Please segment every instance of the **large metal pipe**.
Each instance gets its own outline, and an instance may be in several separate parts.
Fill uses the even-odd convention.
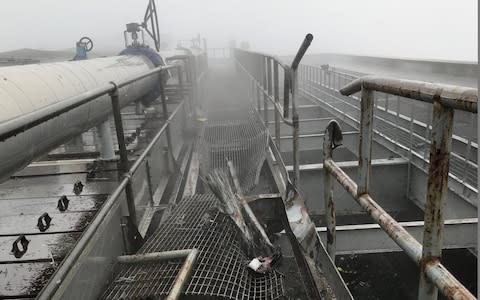
[[[0,123],[17,117],[52,105],[79,94],[102,86],[112,81],[117,82],[145,72],[155,67],[153,63],[145,56],[126,55],[80,61],[74,61],[32,65],[6,67],[0,68]],[[20,168],[25,166],[38,157],[45,154],[75,136],[105,121],[112,110],[109,95],[103,95],[96,100],[76,108],[6,140],[0,143],[0,180],[3,180]],[[149,76],[119,89],[121,107],[146,95],[158,84],[158,76]]]

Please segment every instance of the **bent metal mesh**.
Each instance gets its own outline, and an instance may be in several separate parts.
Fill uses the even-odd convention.
[[[195,248],[200,252],[190,280],[185,290],[184,297],[188,299],[277,299],[283,297],[285,293],[283,286],[283,275],[275,271],[264,274],[259,274],[247,269],[246,265],[250,259],[243,248],[241,242],[241,234],[229,216],[222,214],[215,208],[216,200],[214,194],[202,194],[183,199],[166,221],[162,223],[153,235],[147,240],[138,253],[146,253]],[[121,265],[120,271],[103,295],[101,299],[162,299],[167,296],[183,263],[183,259],[153,263]]]
[[[265,159],[268,142],[268,131],[256,112],[250,107],[241,109],[216,111],[210,111],[207,123],[204,127],[199,142],[199,150],[201,158],[200,165],[200,170],[204,176],[214,169],[221,169],[228,173],[227,159],[232,161],[237,173],[242,188],[244,192],[250,191],[258,181],[261,168]]]

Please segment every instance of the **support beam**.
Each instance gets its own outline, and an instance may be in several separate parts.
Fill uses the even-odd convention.
[[[402,251],[398,245],[390,238],[388,237],[378,224],[362,224],[360,225],[345,225],[336,227],[336,249],[337,255],[377,253],[386,252],[397,252]],[[445,221],[445,231],[443,249],[468,248],[476,247],[477,226],[478,218],[469,218],[467,219],[454,219]],[[412,236],[418,240],[423,239],[424,221],[413,221],[411,222],[400,222],[399,224],[405,228]],[[317,227],[317,231],[325,242],[326,240],[326,227]]]

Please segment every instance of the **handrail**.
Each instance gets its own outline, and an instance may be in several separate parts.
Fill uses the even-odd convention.
[[[461,87],[451,85],[439,84],[410,80],[392,78],[376,76],[365,76],[355,80],[341,89],[340,93],[347,96],[360,91],[362,87],[368,89],[408,98],[414,99],[430,103],[433,103],[436,99],[445,107],[462,110],[474,113],[477,113],[478,94],[478,90],[473,88]]]
[[[358,155],[359,162],[358,175],[358,184],[342,171],[330,156],[333,149],[332,127],[330,123],[324,136],[324,156],[323,160],[325,172],[325,202],[327,218],[327,231],[329,235],[327,247],[332,258],[335,254],[335,214],[333,202],[333,186],[330,179],[331,175],[337,180],[382,228],[407,254],[414,261],[420,266],[420,277],[418,299],[437,299],[438,289],[449,299],[476,299],[440,262],[442,246],[444,217],[443,212],[448,191],[449,160],[451,148],[454,108],[477,113],[478,94],[474,89],[406,80],[371,76],[367,76],[356,80],[342,88],[340,92],[344,95],[350,95],[361,90],[360,105],[360,141]],[[421,244],[401,226],[369,196],[369,183],[371,164],[373,133],[374,107],[374,91],[378,91],[412,99],[433,103],[432,124],[430,148],[430,159],[426,199],[425,204],[423,243]]]
[[[113,82],[107,83],[95,88],[44,107],[29,113],[10,119],[0,123],[0,142],[4,141],[9,138],[34,127],[56,117],[77,107],[81,106],[94,100],[101,96],[106,95],[116,90],[146,77],[159,73],[163,71],[177,67],[176,65],[171,65],[167,66],[160,66],[143,73],[129,77],[118,82]]]
[[[422,169],[428,164],[428,147],[430,144],[428,137],[432,127],[430,117],[423,121],[413,118],[413,113],[409,118],[399,111],[398,102],[396,108],[389,105],[389,99],[393,99],[394,103],[399,101],[400,96],[392,97],[385,96],[385,101],[382,108],[378,102],[375,109],[385,112],[387,116],[375,115],[375,121],[380,121],[376,124],[382,124],[409,133],[408,125],[406,128],[398,122],[408,122],[411,128],[419,126],[419,128],[410,133],[411,140],[419,140],[425,143],[421,154],[415,147],[410,150],[410,146],[401,143],[398,139],[398,136],[391,134],[391,132],[380,132],[374,128],[374,133],[382,138],[395,145],[395,153],[400,150],[409,152],[409,155],[418,159]],[[314,91],[326,94],[333,99],[338,100],[338,104],[331,103],[331,108],[341,114],[350,121],[353,121],[357,126],[360,120],[352,117],[351,113],[341,110],[340,106],[345,105],[352,109],[356,112],[360,113],[360,98],[356,95],[351,95],[347,98],[327,91],[322,90],[319,86],[339,92],[343,86],[338,87],[342,82],[346,85],[360,76],[341,72],[334,67],[322,68],[318,66],[308,65],[301,65],[301,77],[313,89],[309,92],[304,88],[304,92],[324,103],[328,103],[314,95]],[[458,136],[462,132],[457,130],[452,136],[452,166],[450,169],[449,177],[454,180],[454,185],[450,188],[476,207],[476,198],[471,193],[477,194],[477,177],[476,173],[477,165],[476,160],[471,159],[472,152],[478,148],[478,143],[474,142],[473,137],[468,137]],[[327,87],[327,81],[331,83],[330,80],[337,83],[334,87]],[[469,113],[472,114],[470,124],[473,124],[474,113]],[[396,119],[396,121],[389,120],[388,115]],[[451,87],[452,86],[439,84],[439,86]],[[423,128],[424,133],[420,133],[420,129]],[[454,87],[456,91],[460,87]],[[471,170],[475,171],[474,176]],[[462,184],[467,189],[462,188]],[[350,102],[354,100],[359,102]],[[413,105],[412,101],[409,105]]]
[[[156,143],[165,132],[170,123],[184,104],[184,100],[176,108],[165,123],[159,130],[155,136],[142,153],[136,160],[129,170],[123,176],[121,181],[117,187],[107,199],[100,210],[99,210],[70,253],[63,261],[52,277],[47,285],[43,288],[38,296],[38,299],[51,299],[68,274],[95,233],[101,225],[103,221],[112,208],[118,201],[122,193],[138,169],[140,165],[145,159]]]
[[[293,142],[293,161],[294,169],[293,184],[297,184],[300,178],[299,163],[299,117],[296,109],[296,105],[295,101],[297,92],[297,70],[301,60],[305,54],[313,39],[313,35],[309,33],[305,37],[296,54],[291,66],[283,64],[281,60],[271,55],[239,49],[235,49],[234,58],[250,78],[253,87],[257,92],[257,110],[260,110],[260,96],[259,91],[262,91],[264,108],[263,111],[265,125],[268,126],[268,120],[267,101],[273,99],[275,115],[275,134],[277,146],[280,149],[280,127],[279,118],[286,124],[292,127]],[[260,69],[251,72],[259,71],[261,79],[256,77],[245,67],[237,56],[238,52],[246,53],[250,55],[250,63],[257,59],[261,60],[260,65],[256,64],[254,67]],[[281,110],[279,102],[279,78],[278,67],[284,68],[284,102],[283,113]],[[288,118],[288,112],[290,92],[292,100],[292,117],[290,121]],[[272,64],[274,69],[272,75]]]

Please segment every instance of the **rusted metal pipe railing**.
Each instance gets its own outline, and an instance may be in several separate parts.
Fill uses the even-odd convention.
[[[355,80],[340,90],[343,95],[350,95],[360,91],[362,88],[390,94],[431,103],[437,101],[443,106],[451,108],[470,112],[477,113],[478,93],[477,89],[471,88],[440,84],[436,84],[418,81],[383,77],[373,76],[365,76]]]
[[[357,184],[331,159],[327,159],[324,163],[324,166],[333,176],[357,202],[373,219],[405,252],[416,264],[420,266],[422,262],[422,245],[412,236],[394,219],[384,210],[367,194],[357,195]],[[450,273],[445,268],[438,260],[434,260],[424,264],[424,269],[427,275],[448,298],[457,300],[466,299],[472,300],[476,298]]]
[[[438,296],[438,289],[450,299],[475,299],[473,295],[444,268],[440,262],[442,246],[444,221],[443,211],[448,191],[449,158],[451,146],[454,109],[477,113],[478,92],[474,89],[406,80],[367,76],[354,81],[340,90],[343,95],[350,95],[358,91],[362,91],[361,100],[360,145],[359,150],[359,183],[358,187],[330,158],[325,160],[324,165],[354,198],[407,254],[420,266],[420,278],[418,298],[435,300]],[[426,201],[425,208],[423,246],[418,243],[413,237],[368,196],[371,155],[371,148],[373,137],[373,91],[377,91],[427,102],[433,103],[433,113],[431,137],[430,160]]]

